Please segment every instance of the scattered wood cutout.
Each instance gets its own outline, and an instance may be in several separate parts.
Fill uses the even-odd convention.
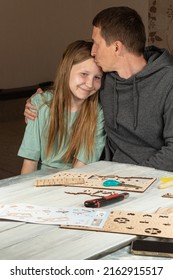
[[[109,191],[102,189],[104,190],[96,189],[98,190],[89,189],[85,189],[82,191],[65,191],[65,193],[70,194],[77,195],[82,194],[82,195],[84,194],[92,196],[101,197],[102,197],[106,194],[107,195],[112,195],[117,193],[116,191],[108,190]]]
[[[162,196],[162,197],[167,198],[173,198],[173,193],[167,193],[163,195]]]

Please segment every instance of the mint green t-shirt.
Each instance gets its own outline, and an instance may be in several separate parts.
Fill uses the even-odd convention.
[[[18,152],[18,156],[28,159],[32,160],[39,161],[38,168],[42,169],[45,167],[49,167],[56,168],[64,170],[67,169],[72,168],[72,162],[64,163],[62,158],[68,148],[71,131],[74,122],[77,116],[77,112],[71,112],[69,115],[69,121],[68,134],[65,142],[57,153],[57,146],[58,142],[57,138],[56,138],[53,150],[50,157],[46,159],[45,151],[46,153],[46,138],[48,135],[48,126],[50,110],[49,106],[47,105],[52,99],[52,92],[47,91],[42,94],[36,94],[32,99],[32,104],[36,106],[38,111],[38,117],[34,121],[28,120],[25,131],[22,143]],[[105,144],[104,120],[103,113],[100,103],[98,106],[98,114],[96,131],[95,140],[95,147],[93,157],[88,160],[86,159],[84,146],[80,151],[77,158],[85,164],[91,163],[99,160]]]

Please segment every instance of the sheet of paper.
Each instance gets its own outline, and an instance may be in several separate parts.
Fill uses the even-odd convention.
[[[6,205],[0,205],[0,219],[10,220],[31,223],[47,224],[56,225],[67,225],[86,226],[99,228],[103,227],[110,213],[110,210],[97,210],[85,208],[76,208],[66,207],[62,208],[52,207],[39,206],[26,204],[8,204]]]

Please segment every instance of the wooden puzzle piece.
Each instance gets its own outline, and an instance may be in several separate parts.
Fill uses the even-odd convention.
[[[168,215],[169,214],[173,214],[173,206],[172,208],[168,207],[170,208],[160,208],[156,211],[157,215],[159,213],[160,214],[164,214]]]
[[[98,190],[100,189],[95,190],[91,189],[85,189],[82,191],[75,191],[77,192],[69,191],[65,191],[65,193],[70,194],[76,195],[80,194],[84,194],[92,196],[102,197],[106,194],[107,195],[112,195],[116,193],[116,191],[110,191],[112,190],[108,191],[103,189],[104,190]]]
[[[163,195],[162,196],[162,197],[167,198],[173,198],[173,193],[167,193]]]
[[[119,210],[117,211],[111,211],[111,212],[105,224],[104,224],[103,228],[99,229],[98,228],[78,227],[68,226],[68,228],[82,229],[87,230],[92,230],[106,232],[119,233],[136,235],[149,236],[167,238],[173,238],[173,216],[165,214],[153,213],[135,212],[123,211]]]
[[[120,176],[112,174],[110,175],[104,175],[88,173],[71,172],[67,172],[63,171],[64,172],[59,172],[55,175],[52,177],[48,179],[40,179],[36,180],[35,185],[40,187],[43,186],[56,186],[60,185],[65,186],[71,186],[88,188],[99,189],[107,189],[125,191],[143,192],[157,179],[155,178],[146,177],[134,176]],[[120,184],[116,186],[112,185],[105,186],[104,183],[107,181],[112,181],[114,180]]]
[[[36,187],[51,186],[61,186],[63,185],[65,186],[74,185],[72,186],[77,185],[84,184],[85,182],[83,178],[75,178],[71,177],[73,178],[54,178],[44,179],[40,179],[35,181],[35,185]]]

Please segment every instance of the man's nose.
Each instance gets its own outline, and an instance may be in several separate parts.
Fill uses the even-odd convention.
[[[95,57],[95,53],[96,54],[94,45],[93,44],[91,51],[91,56]]]

